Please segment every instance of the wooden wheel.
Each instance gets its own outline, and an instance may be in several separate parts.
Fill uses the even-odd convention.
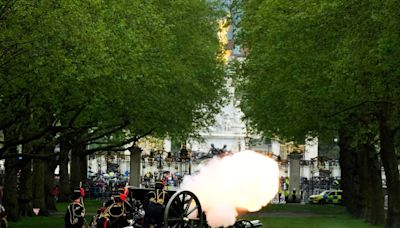
[[[170,199],[167,204],[164,213],[164,228],[198,228],[203,227],[204,218],[203,217],[203,212],[199,200],[193,192],[187,191],[179,191],[174,194]]]

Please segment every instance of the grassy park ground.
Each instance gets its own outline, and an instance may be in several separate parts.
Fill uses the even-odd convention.
[[[382,226],[373,226],[364,222],[363,220],[353,218],[346,212],[344,207],[332,205],[317,205],[282,204],[278,205],[270,205],[257,212],[244,215],[239,218],[250,220],[258,219],[263,223],[265,228],[338,228],[353,228],[384,227]],[[50,228],[60,228],[64,227],[63,218],[67,205],[66,203],[58,203],[57,206],[59,212],[54,212],[51,216],[45,217],[33,216],[35,217],[24,217],[17,223],[10,223],[9,228],[31,228],[35,227]],[[93,200],[86,200],[85,204],[87,216],[86,217],[87,221],[90,221],[91,216],[93,216],[102,202]]]
[[[336,205],[314,205],[306,204],[308,205],[292,204],[276,204],[272,205],[269,205],[258,212],[247,214],[240,217],[247,220],[253,220],[257,219],[261,221],[266,228],[361,228],[384,227],[382,226],[374,226],[364,222],[362,219],[357,219],[353,218],[346,212],[344,207]]]

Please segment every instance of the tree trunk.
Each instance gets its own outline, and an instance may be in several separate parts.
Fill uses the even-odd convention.
[[[360,180],[359,172],[360,164],[358,159],[359,155],[356,149],[352,146],[354,143],[353,130],[351,131],[344,126],[343,128],[339,129],[339,142],[340,154],[339,161],[341,168],[341,186],[343,191],[342,202],[346,207],[347,211],[355,217],[359,217],[361,214],[361,210],[359,205],[360,189]]]
[[[384,220],[383,195],[381,172],[380,165],[375,148],[373,136],[372,135],[365,139],[365,143],[361,144],[361,149],[363,154],[361,159],[365,165],[364,169],[360,169],[360,174],[365,178],[362,182],[365,190],[360,193],[365,195],[365,204],[362,212],[362,216],[370,223],[375,224],[383,224]]]
[[[80,179],[82,182],[86,183],[87,179],[88,166],[87,163],[87,156],[85,155],[80,155],[79,158],[81,174]]]
[[[33,162],[34,166],[33,167],[33,176],[34,180],[33,189],[33,207],[35,208],[40,208],[39,215],[43,215],[45,216],[49,215],[48,211],[46,207],[45,195],[45,181],[46,165],[44,160],[42,159],[34,159]],[[45,155],[43,149],[39,149],[39,154],[41,155]]]
[[[339,132],[339,143],[338,143],[340,150],[339,162],[341,171],[341,189],[343,190],[342,203],[342,204],[346,206],[349,211],[349,205],[351,205],[350,201],[352,197],[351,196],[352,192],[351,185],[352,181],[351,180],[351,173],[352,165],[350,160],[351,156],[351,139],[347,133],[345,129],[340,129]]]
[[[33,214],[33,208],[32,201],[33,197],[32,186],[33,185],[32,178],[32,161],[33,160],[29,159],[29,162],[25,162],[21,169],[20,178],[20,182],[19,201],[18,199],[19,205],[19,211],[20,215],[25,216],[32,216]],[[30,144],[27,144],[27,145],[23,147],[23,151],[27,151],[26,147]]]
[[[18,180],[17,173],[18,172],[17,165],[17,157],[10,157],[5,159],[5,170],[6,176],[5,174],[4,191],[4,196],[3,200],[4,202],[4,206],[7,212],[9,222],[10,221],[17,221],[19,217],[18,208],[18,200],[16,188],[17,190],[17,184]],[[7,138],[16,138],[11,130],[9,131],[4,131],[4,139],[7,140]],[[11,154],[17,154],[17,147],[13,147],[8,149],[5,153],[9,152]]]
[[[71,175],[71,187],[74,188],[70,190],[72,190],[75,188],[79,188],[81,180],[83,183],[86,179],[87,168],[86,170],[85,168],[87,167],[86,162],[86,156],[81,155],[84,154],[85,150],[85,144],[81,142],[80,143],[76,143],[72,146],[71,157],[70,169]]]
[[[371,193],[369,190],[369,185],[374,184],[376,183],[370,183],[368,172],[369,167],[368,166],[368,145],[363,144],[362,142],[359,146],[357,156],[358,169],[357,170],[359,178],[359,192],[357,202],[358,211],[360,211],[360,216],[364,218],[367,218],[369,213],[370,213],[370,209],[368,206],[368,201],[369,203],[371,196],[372,198]]]
[[[340,154],[339,161],[341,168],[341,186],[343,191],[342,202],[346,207],[347,211],[351,214],[356,217],[360,217],[362,213],[363,203],[365,203],[361,192],[363,188],[361,185],[361,180],[366,178],[360,175],[360,169],[365,167],[362,163],[365,161],[360,160],[362,154],[359,148],[354,148],[353,144],[355,143],[353,135],[354,135],[354,128],[350,131],[345,126],[339,130],[339,142]]]
[[[381,165],[377,154],[375,150],[375,146],[370,143],[368,151],[368,168],[369,166],[368,173],[369,179],[371,184],[369,184],[369,192],[370,197],[368,203],[368,207],[370,208],[368,216],[367,221],[375,225],[384,223],[385,216],[384,211],[384,203],[382,183]]]
[[[362,190],[361,181],[360,170],[362,166],[360,164],[361,160],[360,159],[360,153],[359,148],[353,148],[354,152],[352,152],[351,161],[353,165],[351,170],[352,180],[352,193],[351,204],[350,206],[352,215],[356,217],[361,217],[362,210],[361,201],[363,196],[362,195]]]
[[[389,114],[389,110],[388,105],[385,105],[381,113],[379,120],[380,146],[380,151],[382,162],[385,172],[387,188],[388,196],[388,206],[386,224],[386,228],[396,228],[400,227],[400,179],[399,174],[398,163],[394,143],[394,132],[392,132],[390,127],[388,118]]]
[[[69,157],[69,153],[70,149],[69,148],[68,143],[67,143],[63,141],[60,145],[60,150],[59,163],[60,169],[59,167],[60,183],[60,189],[59,202],[69,202],[70,198],[71,190],[70,183],[70,179],[68,169]]]
[[[7,217],[9,221],[17,221],[19,217],[18,209],[17,188],[17,164],[16,159],[17,158],[14,157],[10,158],[6,158],[5,161],[5,173],[8,175],[5,175],[4,197],[3,202],[4,200],[4,206],[7,212]],[[9,150],[13,152],[11,153],[16,153],[16,147]]]
[[[57,211],[55,202],[56,203],[53,193],[52,195],[52,191],[55,186],[55,179],[54,175],[55,167],[57,166],[56,157],[54,156],[50,156],[49,158],[45,160],[45,170],[44,168],[45,174],[45,180],[44,184],[45,194],[46,207],[48,210]],[[54,147],[51,147],[46,149],[49,151],[46,153],[54,153]]]
[[[70,190],[72,193],[73,189],[80,187],[79,186],[79,184],[81,180],[80,160],[80,157],[77,151],[72,148],[71,154],[70,171],[70,183],[71,183],[70,187],[72,188]]]

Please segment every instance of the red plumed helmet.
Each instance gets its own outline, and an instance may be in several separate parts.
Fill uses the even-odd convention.
[[[120,198],[122,201],[126,201],[127,195],[123,194],[120,194]]]
[[[80,189],[80,193],[83,198],[85,196],[85,192],[84,188],[81,187]]]

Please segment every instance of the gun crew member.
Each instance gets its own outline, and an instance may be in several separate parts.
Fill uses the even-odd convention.
[[[169,198],[168,193],[164,190],[164,186],[163,182],[160,181],[155,183],[155,190],[153,191],[148,192],[145,196],[144,204],[143,204],[145,212],[143,227],[143,228],[162,227],[163,221],[163,217],[166,203],[167,203]]]
[[[128,192],[125,189],[121,188],[111,196],[111,199],[104,204],[104,211],[100,215],[96,225],[99,228],[121,228],[129,226],[129,220],[133,218],[133,209],[127,199]]]
[[[72,195],[72,202],[68,205],[67,210],[67,211],[64,218],[65,224],[65,228],[80,228],[84,227],[85,220],[84,222],[85,209],[82,203],[82,199],[84,195],[84,191],[81,187],[81,189],[75,189]]]

